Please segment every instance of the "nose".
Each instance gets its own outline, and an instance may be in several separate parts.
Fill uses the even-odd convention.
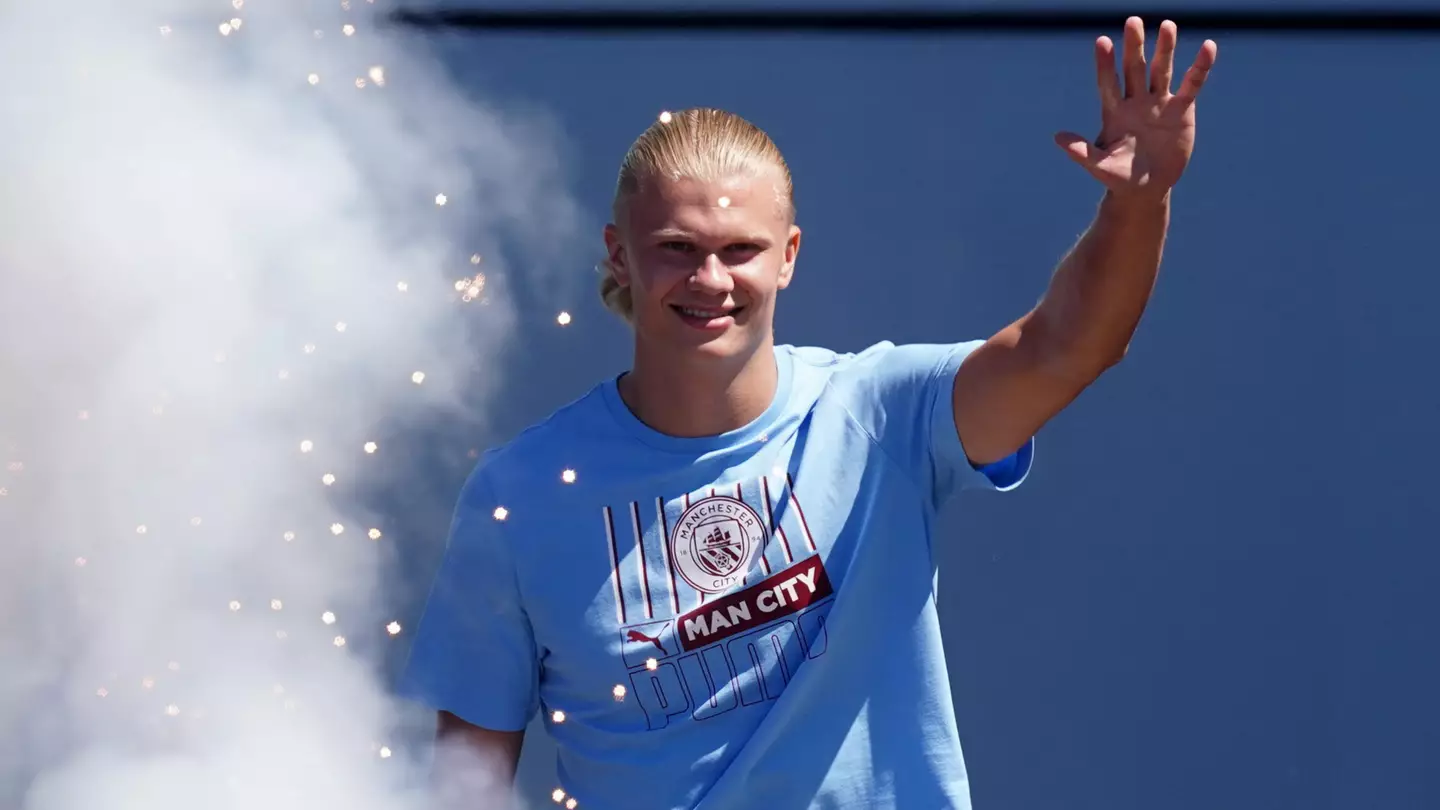
[[[727,266],[716,256],[712,254],[705,258],[704,262],[695,272],[689,280],[690,287],[696,291],[709,294],[726,295],[734,289],[734,282]]]

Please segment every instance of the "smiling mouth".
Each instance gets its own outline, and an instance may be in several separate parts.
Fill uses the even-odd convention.
[[[672,305],[671,308],[680,315],[687,318],[702,321],[710,321],[729,316],[734,317],[743,311],[744,307],[736,307],[709,309]]]

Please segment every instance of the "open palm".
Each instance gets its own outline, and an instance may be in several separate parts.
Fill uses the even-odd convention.
[[[1125,24],[1122,59],[1124,87],[1116,68],[1114,46],[1107,36],[1096,40],[1095,51],[1101,108],[1101,132],[1093,141],[1070,131],[1055,135],[1056,143],[1112,193],[1163,196],[1178,182],[1193,152],[1195,137],[1195,102],[1216,59],[1218,47],[1212,39],[1204,42],[1176,92],[1171,92],[1177,34],[1176,24],[1167,20],[1160,25],[1152,65],[1146,66],[1144,24],[1138,17],[1131,17]]]

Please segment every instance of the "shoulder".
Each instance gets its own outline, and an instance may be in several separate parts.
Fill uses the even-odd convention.
[[[566,468],[574,464],[576,454],[587,452],[583,447],[613,431],[613,424],[605,419],[605,405],[602,400],[601,386],[597,385],[584,395],[559,408],[544,418],[526,427],[512,438],[485,451],[480,457],[466,484],[466,493],[486,493],[492,497],[525,490],[533,491],[537,485],[559,483]]]
[[[935,381],[957,368],[966,355],[984,341],[953,343],[912,343],[898,344],[888,340],[876,342],[856,352],[841,352],[822,347],[784,345],[777,348],[793,358],[798,378],[822,379],[827,387],[838,392],[866,390],[888,383],[909,383],[922,384]]]

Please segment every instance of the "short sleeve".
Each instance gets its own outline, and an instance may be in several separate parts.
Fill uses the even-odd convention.
[[[456,507],[443,559],[433,582],[412,646],[408,662],[396,688],[400,695],[453,714],[474,725],[497,731],[522,731],[538,709],[538,657],[532,629],[521,602],[516,569],[490,489],[479,471],[469,480]]]
[[[970,463],[954,422],[953,395],[955,378],[962,362],[984,342],[978,340],[953,344],[902,344],[880,343],[854,356],[855,392],[864,400],[856,409],[885,451],[926,489],[937,507],[958,491],[968,489],[1010,490],[1019,486],[1028,475],[1033,457],[1033,437],[1010,457],[978,468]]]

